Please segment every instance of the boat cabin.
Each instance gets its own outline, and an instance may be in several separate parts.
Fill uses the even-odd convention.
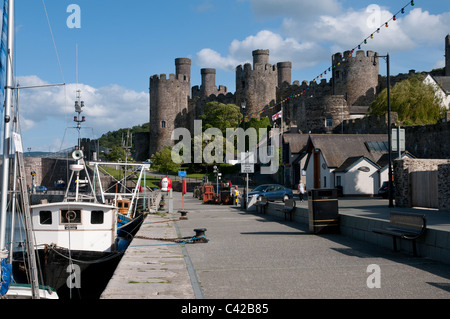
[[[118,199],[116,205],[118,209],[118,213],[123,215],[127,215],[128,213],[129,208],[131,203],[131,201],[127,199]]]
[[[49,203],[31,206],[33,230],[35,237],[35,243],[37,246],[47,244],[57,243],[58,247],[67,248],[74,250],[99,251],[109,252],[114,249],[117,227],[117,211],[114,206],[88,202],[58,202],[56,203]]]

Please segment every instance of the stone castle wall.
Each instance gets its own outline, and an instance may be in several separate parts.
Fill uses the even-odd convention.
[[[256,113],[260,111],[265,107],[276,103],[276,91],[278,84],[278,71],[276,65],[269,64],[269,50],[255,50],[253,53],[253,69],[250,64],[246,64],[243,66],[238,66],[236,69],[236,101],[240,106],[240,101],[245,100],[246,104],[245,114],[247,115]]]
[[[450,158],[450,149],[449,145],[450,137],[450,121],[446,121],[435,124],[408,126],[402,127],[405,131],[405,149],[417,158],[445,159]],[[387,114],[378,116],[368,116],[358,119],[346,120],[340,125],[334,128],[333,133],[356,134],[387,134]],[[398,116],[396,112],[391,112],[391,124],[393,129]]]
[[[376,98],[378,83],[379,67],[378,58],[375,58],[375,53],[372,51],[367,51],[366,55],[364,51],[360,50],[353,56],[350,51],[345,51],[343,56],[341,53],[334,54],[332,59],[333,73],[332,81],[333,87],[333,94],[338,95],[344,95],[349,106],[355,105],[360,106],[370,105],[371,102]]]
[[[202,85],[192,87],[192,95],[188,92],[190,83],[190,60],[185,58],[175,59],[177,74],[169,77],[153,75],[150,79],[150,155],[173,143],[170,138],[174,128],[179,127],[193,128],[193,121],[201,115],[207,102],[212,101],[235,104],[241,107],[241,101],[245,100],[246,104],[245,114],[254,117],[271,116],[281,108],[277,101],[288,100],[283,106],[283,128],[288,129],[290,125],[297,125],[301,131],[319,133],[330,132],[350,116],[349,105],[369,105],[375,97],[378,84],[378,65],[374,63],[374,52],[357,51],[354,56],[349,52],[335,54],[332,58],[333,68],[333,78],[328,82],[323,79],[320,83],[303,81],[301,86],[297,80],[291,85],[292,62],[279,62],[275,65],[269,64],[269,50],[253,50],[253,66],[249,63],[236,67],[236,90],[234,94],[228,92],[225,86],[217,87],[215,83],[215,69],[201,69]],[[301,94],[301,98],[289,99],[290,96]]]
[[[188,117],[188,104],[191,89],[190,84],[190,64],[188,64],[186,59],[177,59],[176,61],[182,61],[182,64],[176,63],[176,71],[184,73],[170,74],[168,79],[165,74],[155,75],[150,78],[150,154],[153,154],[167,146],[172,146],[171,134],[176,127],[185,127],[186,120]]]

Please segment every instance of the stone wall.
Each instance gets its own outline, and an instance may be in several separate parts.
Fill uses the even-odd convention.
[[[362,118],[345,120],[338,126],[333,130],[333,133],[340,134],[338,133],[349,134],[387,134],[387,129],[388,117],[386,113],[385,115],[375,116],[366,116]],[[395,123],[398,117],[397,112],[391,112],[391,124]]]
[[[450,158],[450,121],[447,120],[436,124],[408,126],[401,128],[405,128],[405,144],[406,150],[416,157],[420,158],[443,159]],[[340,125],[333,130],[333,133],[356,134],[387,134],[387,114],[378,116],[368,116],[358,119],[344,120],[343,127]],[[395,123],[398,116],[396,112],[391,112],[391,124]]]
[[[67,182],[70,176],[69,165],[76,162],[72,159],[67,160],[65,159],[57,159],[34,157],[24,157],[24,163],[26,182],[28,188],[30,188],[32,184],[32,177],[31,173],[34,172],[35,185],[40,186],[42,185],[48,188],[54,188],[54,182],[59,179],[62,179]],[[13,177],[13,173],[11,169],[10,176],[10,185],[12,185]]]
[[[374,57],[375,53],[372,51],[368,51],[358,50],[354,55],[349,51],[344,52],[344,55],[337,53],[332,57],[333,71],[333,94],[340,95],[344,95],[349,105],[366,106],[375,100],[377,91],[378,83],[379,66],[378,59]]]
[[[134,134],[133,138],[133,142],[135,149],[134,159],[137,161],[144,161],[148,159],[149,159],[149,148],[150,132],[139,132]]]
[[[438,196],[439,209],[441,210],[450,211],[450,164],[448,161],[446,164],[442,164],[438,166],[438,187],[439,191]]]
[[[434,125],[418,125],[405,127],[406,150],[410,152],[415,156],[419,158],[431,158],[435,159],[450,158],[450,122],[442,122]]]
[[[254,117],[260,117],[252,115],[252,114],[258,113],[267,106],[276,104],[276,91],[278,83],[278,74],[277,67],[274,65],[261,63],[255,61],[253,70],[251,64],[246,64],[242,67],[241,65],[236,68],[236,102],[239,106],[241,100],[245,98],[246,104],[245,114]]]
[[[450,181],[449,177],[450,173],[450,165],[448,159],[403,159],[401,160],[395,160],[393,165],[394,179],[396,187],[395,196],[395,204],[399,207],[412,207],[412,194],[411,190],[412,188],[410,174],[414,172],[427,171],[438,171],[438,209],[443,210],[448,210],[450,206]]]

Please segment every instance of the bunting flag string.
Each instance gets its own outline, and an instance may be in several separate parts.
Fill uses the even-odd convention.
[[[375,34],[379,34],[383,27],[388,28],[391,21],[397,21],[398,15],[405,13],[405,9],[410,6],[414,6],[415,4],[413,0],[411,0],[399,10],[388,20],[381,25],[362,41],[357,45],[349,51],[349,56],[350,58],[356,49],[360,50],[363,44],[367,44],[369,39],[374,39]],[[307,93],[310,88],[309,86],[301,92],[297,94],[291,95],[285,98],[273,105],[264,108],[260,111],[255,113],[248,114],[243,118],[249,118],[255,116],[257,116],[262,113],[269,110],[282,105],[280,104],[288,102],[291,98],[295,98],[300,97]],[[312,85],[316,84],[318,79],[323,78],[323,76],[329,74],[326,72],[332,72],[333,69],[340,65],[340,61],[335,65],[333,65],[324,70],[321,74],[317,76],[311,81]],[[277,119],[282,117],[280,116],[275,117],[279,112],[272,116],[272,121]]]

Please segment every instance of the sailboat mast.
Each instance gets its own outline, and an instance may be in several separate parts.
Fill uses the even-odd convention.
[[[9,184],[9,155],[11,140],[11,125],[12,103],[13,78],[14,42],[14,0],[8,0],[8,22],[7,45],[6,70],[5,102],[4,111],[4,119],[3,156],[2,170],[1,191],[0,224],[0,249],[4,249],[6,240],[5,234],[6,230],[7,200]]]

